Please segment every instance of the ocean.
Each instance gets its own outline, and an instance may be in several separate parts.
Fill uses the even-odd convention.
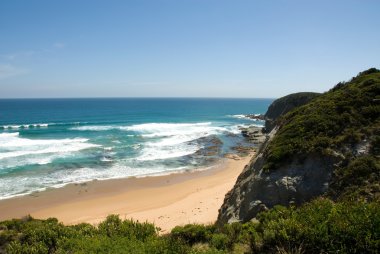
[[[242,145],[246,142],[240,133],[239,126],[257,125],[262,126],[263,122],[245,118],[244,114],[264,114],[273,99],[241,99],[127,98],[97,99],[0,99],[0,200],[39,191],[63,186],[70,183],[130,177],[135,176],[158,175],[210,167],[227,153],[234,152],[232,148],[237,145]]]

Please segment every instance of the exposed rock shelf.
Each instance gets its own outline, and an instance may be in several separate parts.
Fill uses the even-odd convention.
[[[253,143],[254,144],[261,144],[265,141],[266,137],[266,136],[262,131],[262,127],[252,126],[248,126],[250,127],[240,127],[241,132],[244,137],[247,138],[248,141]]]

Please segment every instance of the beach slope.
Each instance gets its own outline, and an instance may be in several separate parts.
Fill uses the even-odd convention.
[[[23,217],[28,214],[36,218],[44,219],[54,217],[66,224],[76,224],[82,222],[96,224],[106,218],[110,214],[119,214],[121,218],[132,218],[136,220],[152,222],[164,233],[169,231],[175,226],[190,223],[201,223],[206,224],[215,222],[217,218],[219,209],[227,192],[232,189],[237,177],[250,160],[253,154],[236,160],[228,159],[210,169],[192,172],[178,173],[162,176],[95,181],[79,184],[71,184],[61,188],[49,190],[25,196],[0,201],[0,220]]]

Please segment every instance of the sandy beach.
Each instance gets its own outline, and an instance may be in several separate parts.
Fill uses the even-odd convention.
[[[95,181],[79,184],[71,184],[61,188],[53,189],[24,196],[0,201],[0,220],[19,218],[28,214],[36,218],[44,219],[51,217],[55,217],[66,224],[73,224],[84,222],[96,224],[110,214],[119,214],[121,218],[132,218],[136,220],[152,222],[161,229],[162,233],[168,232],[175,226],[190,223],[202,223],[206,224],[215,222],[220,207],[226,194],[233,186],[239,174],[251,159],[252,154],[237,160],[225,159],[211,169],[160,176]]]

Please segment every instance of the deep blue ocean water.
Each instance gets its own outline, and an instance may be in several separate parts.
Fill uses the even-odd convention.
[[[169,173],[175,171],[189,170],[208,166],[215,162],[215,157],[221,157],[237,144],[244,143],[238,127],[252,124],[261,125],[264,123],[245,118],[243,114],[264,114],[273,99],[190,99],[116,98],[114,99],[22,99],[0,100],[0,199],[21,195],[48,188],[62,186],[66,184],[86,181]],[[223,142],[217,153],[212,155],[202,152],[210,146],[215,146],[215,139]]]

